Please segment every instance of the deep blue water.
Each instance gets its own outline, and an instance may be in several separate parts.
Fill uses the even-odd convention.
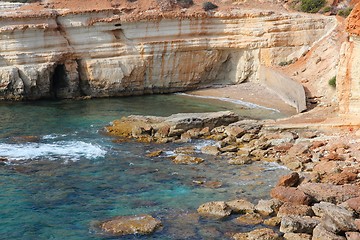
[[[238,226],[229,219],[223,221],[196,219],[193,214],[199,205],[207,201],[246,198],[255,202],[260,198],[268,198],[268,191],[279,176],[287,172],[276,164],[256,163],[246,166],[230,166],[220,159],[198,154],[205,159],[204,163],[195,166],[175,165],[168,158],[176,147],[192,145],[199,147],[210,143],[203,140],[182,144],[146,144],[131,142],[116,143],[114,139],[102,133],[102,129],[113,120],[129,114],[141,114],[165,116],[180,112],[203,112],[225,110],[232,110],[247,117],[260,118],[278,118],[280,113],[256,109],[250,110],[237,105],[204,99],[193,99],[185,96],[163,95],[126,98],[76,101],[45,101],[10,103],[0,103],[0,158],[10,159],[10,163],[0,165],[0,239],[69,239],[73,240],[98,239],[225,239],[224,233],[247,230],[249,226]],[[118,215],[129,215],[143,213],[152,214],[163,222],[163,229],[149,236],[112,237],[104,235],[95,228],[96,222]],[[221,181],[222,187],[215,189],[196,185],[192,182],[199,179],[209,181]],[[167,153],[155,158],[149,158],[145,156],[149,151],[163,149]]]

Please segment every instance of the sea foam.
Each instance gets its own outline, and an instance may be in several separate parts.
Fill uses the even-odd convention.
[[[78,160],[81,158],[94,159],[100,157],[105,157],[106,151],[99,146],[94,144],[81,141],[59,141],[52,143],[34,143],[14,144],[0,143],[0,157],[6,158],[10,160],[27,160],[44,159],[53,160],[64,159],[74,161]]]

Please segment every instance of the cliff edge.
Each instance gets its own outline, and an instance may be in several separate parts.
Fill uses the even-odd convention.
[[[259,70],[263,67],[269,67],[298,59],[310,49],[318,41],[334,29],[337,24],[335,17],[288,12],[278,4],[267,1],[253,3],[235,4],[231,1],[212,1],[219,7],[214,10],[205,11],[202,6],[202,1],[194,1],[194,5],[188,8],[177,5],[166,5],[169,1],[156,0],[148,1],[101,1],[89,0],[85,5],[78,0],[70,1],[49,0],[38,3],[19,5],[8,9],[5,2],[0,13],[0,99],[11,99],[70,98],[85,96],[100,97],[134,95],[183,91],[216,84],[235,84],[247,81],[260,81]]]

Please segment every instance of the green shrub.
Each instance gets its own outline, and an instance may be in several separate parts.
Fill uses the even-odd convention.
[[[332,77],[328,82],[328,83],[331,87],[336,88],[336,76]]]
[[[331,6],[327,6],[323,8],[322,12],[326,13],[331,11],[332,10]]]
[[[319,11],[325,4],[326,1],[324,0],[301,0],[301,7],[300,5],[301,11],[302,11],[310,13],[315,13]]]
[[[349,8],[345,8],[338,11],[338,15],[339,15],[345,18],[351,13],[352,9],[353,8],[347,7]]]

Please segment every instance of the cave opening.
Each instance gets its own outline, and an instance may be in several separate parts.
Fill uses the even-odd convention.
[[[55,68],[52,78],[51,87],[52,96],[55,98],[58,98],[59,92],[63,89],[68,87],[68,83],[67,78],[66,69],[64,64],[58,64]]]

